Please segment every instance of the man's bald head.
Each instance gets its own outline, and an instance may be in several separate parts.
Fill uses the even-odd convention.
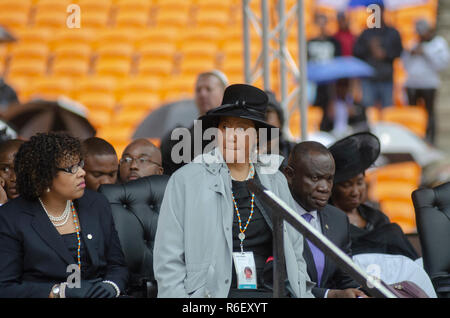
[[[160,149],[147,139],[141,138],[142,139],[137,139],[132,142],[125,148],[120,161],[120,178],[121,182],[126,182],[147,176],[163,173],[161,152]]]
[[[284,171],[287,178],[291,193],[296,201],[308,211],[318,210],[324,207],[327,203],[331,194],[335,169],[335,165],[333,157],[327,148],[318,142],[306,141],[296,145],[289,156],[288,165]]]

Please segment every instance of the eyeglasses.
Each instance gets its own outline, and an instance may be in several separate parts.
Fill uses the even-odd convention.
[[[140,166],[143,166],[149,164],[154,164],[158,166],[162,166],[160,164],[149,159],[145,157],[134,158],[129,156],[127,156],[120,159],[120,164],[127,165],[131,165],[133,161],[136,161],[136,164]]]
[[[57,168],[57,170],[63,171],[69,173],[74,174],[78,172],[79,168],[83,168],[84,166],[84,162],[82,159],[80,162],[69,167],[65,168]]]

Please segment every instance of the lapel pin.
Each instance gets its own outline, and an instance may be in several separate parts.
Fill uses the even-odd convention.
[[[90,241],[92,238],[92,234],[88,234],[87,237]]]
[[[328,231],[329,228],[327,224],[325,224],[325,227]]]

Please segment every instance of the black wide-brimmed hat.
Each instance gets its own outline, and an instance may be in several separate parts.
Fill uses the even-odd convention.
[[[220,118],[225,116],[242,118],[252,120],[255,124],[256,129],[263,128],[267,128],[267,137],[269,140],[274,136],[271,136],[271,128],[277,128],[266,122],[266,111],[268,104],[268,97],[265,92],[253,86],[245,84],[234,84],[229,86],[225,90],[221,106],[211,110],[199,118],[202,122],[202,127],[204,130],[211,127],[218,127]]]
[[[336,142],[336,143],[329,147],[329,150],[333,156],[335,161],[336,171],[335,169],[334,183],[338,183],[346,181],[362,173],[374,163],[380,154],[380,143],[378,138],[373,134],[366,132],[362,132],[347,137]]]

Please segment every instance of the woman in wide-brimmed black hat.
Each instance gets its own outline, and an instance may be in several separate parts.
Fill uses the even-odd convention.
[[[352,240],[352,253],[356,254],[372,252],[391,254],[401,254],[415,260],[419,257],[398,225],[390,222],[389,218],[382,212],[366,204],[367,196],[367,186],[365,180],[365,171],[374,164],[380,153],[380,143],[377,137],[370,133],[364,132],[349,136],[333,144],[329,149],[334,158],[336,168],[331,199],[331,203],[345,212],[351,224],[350,233]]]
[[[242,84],[235,84],[226,88],[221,106],[210,111],[200,118],[205,135],[216,135],[216,146],[209,152],[197,157],[190,163],[176,171],[169,180],[160,210],[154,250],[154,263],[155,277],[158,283],[158,297],[272,297],[271,282],[263,279],[264,268],[272,255],[272,224],[269,212],[247,187],[249,178],[269,189],[293,208],[295,204],[284,176],[278,169],[282,158],[274,160],[263,160],[257,154],[258,144],[266,135],[269,140],[277,135],[277,129],[265,122],[268,98],[265,92],[253,86]],[[313,297],[311,292],[312,286],[306,271],[306,264],[303,258],[303,237],[291,227],[286,227],[284,246],[289,292],[296,297]],[[251,283],[240,276],[249,265],[253,273]],[[271,158],[276,156],[264,155]]]

